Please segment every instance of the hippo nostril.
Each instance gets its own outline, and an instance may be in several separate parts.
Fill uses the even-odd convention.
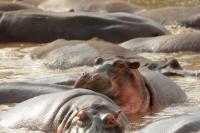
[[[83,121],[87,119],[87,117],[86,112],[82,111],[79,111],[77,114],[78,119],[79,121]]]
[[[112,127],[115,126],[116,122],[117,124],[117,118],[112,114],[110,113],[106,115],[103,119],[104,124],[108,127]]]

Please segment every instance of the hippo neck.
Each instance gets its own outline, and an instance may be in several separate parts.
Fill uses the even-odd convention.
[[[146,87],[142,77],[141,78],[141,86],[139,89],[138,84],[130,83],[129,84],[125,83],[124,87],[125,85],[126,87],[122,89],[124,90],[118,91],[118,92],[115,96],[116,101],[117,103],[122,109],[126,114],[131,114],[147,112],[148,109],[150,104],[150,95],[147,88]],[[120,90],[119,88],[118,90]],[[125,90],[127,91],[124,91]]]

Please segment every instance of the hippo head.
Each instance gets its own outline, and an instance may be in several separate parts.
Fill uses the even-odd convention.
[[[120,109],[112,100],[105,96],[101,94],[96,95],[86,94],[87,95],[82,95],[76,98],[71,99],[67,104],[62,107],[61,108],[56,118],[56,119],[59,124],[55,124],[58,125],[57,127],[57,133],[124,133],[128,128],[128,121],[125,115]],[[62,118],[62,121],[61,119],[57,119],[58,118]]]
[[[105,63],[95,70],[94,72],[85,74],[78,79],[73,87],[78,88],[76,87],[88,89],[104,94],[111,98],[121,107],[122,111],[126,113],[126,114],[130,114],[144,112],[148,109],[149,105],[149,93],[146,87],[143,79],[138,70],[140,63],[136,61],[132,62],[125,61],[120,59],[114,61]]]

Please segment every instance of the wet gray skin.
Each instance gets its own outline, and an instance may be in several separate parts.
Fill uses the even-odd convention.
[[[167,35],[155,37],[141,38],[132,39],[128,41],[122,43],[119,45],[130,50],[138,53],[147,52],[179,52],[184,51],[199,52],[200,50],[200,40],[199,35],[200,37],[200,32],[194,32],[190,33],[187,33],[175,35]]]
[[[189,20],[191,16],[192,16],[199,13],[200,11],[200,7],[198,6],[176,6],[172,7],[168,7],[160,8],[150,10],[146,10],[139,12],[134,13],[136,14],[145,17],[149,18],[157,22],[164,24],[176,24],[181,22],[185,20]]]
[[[79,87],[93,90],[94,91],[99,92],[108,96],[114,100],[122,109],[126,114],[144,113],[148,111],[156,111],[170,105],[170,104],[184,102],[186,98],[185,93],[172,81],[158,72],[152,71],[146,68],[140,68],[138,71],[139,62],[133,62],[125,61],[120,59],[115,61],[107,62],[101,66],[93,72],[84,74],[77,80],[74,86],[75,88]]]
[[[69,91],[60,93],[49,94],[38,96],[23,102],[19,104],[15,107],[5,112],[0,112],[0,127],[13,128],[13,129],[22,128],[27,128],[33,130],[37,130],[42,131],[46,133],[54,133],[52,132],[61,133],[124,133],[128,126],[128,122],[127,119],[118,106],[107,97],[89,90],[79,89]]]
[[[158,121],[152,123],[141,129],[139,132],[146,133],[153,133],[151,132],[158,133],[164,133],[162,132],[169,133],[198,133],[200,130],[200,118],[199,111],[195,111],[188,114],[184,114],[179,116],[171,117],[173,118],[168,118]]]
[[[34,42],[39,43],[46,42],[50,42],[60,38],[70,40],[88,40],[95,37],[111,42],[117,43],[129,40],[130,39],[140,37],[146,37],[164,35],[170,33],[165,28],[165,27],[151,20],[142,17],[127,13],[96,13],[92,12],[83,13],[85,12],[71,13],[56,12],[30,11],[31,10],[26,11],[22,10],[24,11],[1,12],[0,30],[1,35],[0,40],[2,42]]]

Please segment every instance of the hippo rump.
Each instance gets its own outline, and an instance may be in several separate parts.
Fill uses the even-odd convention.
[[[61,39],[60,39],[46,45],[38,47],[31,52],[31,58],[35,60],[38,59],[42,61],[47,67],[54,69],[65,69],[73,67],[84,66],[84,65],[91,66],[100,64],[107,60],[111,60],[116,57],[121,57],[132,60],[139,60],[145,64],[148,60],[135,54],[132,52],[126,49],[114,44],[102,41],[91,40],[89,41],[80,41],[76,40],[68,41]]]
[[[158,72],[152,71],[145,68],[141,68],[138,70],[139,66],[139,62],[131,62],[120,59],[105,63],[93,72],[87,73],[80,77],[77,81],[74,86],[76,88],[84,88],[92,90],[106,95],[113,99],[121,108],[126,114],[142,113],[150,111],[157,111],[163,108],[172,104],[184,102],[186,98],[185,93],[172,81]]]
[[[183,26],[196,28],[199,29],[200,29],[200,14],[199,13],[192,16],[187,19],[180,22],[180,24],[184,25]]]
[[[71,0],[47,0],[39,5],[39,7],[45,10],[65,10],[70,10],[72,9],[76,11],[96,12],[126,12],[133,13],[137,11],[142,10],[143,8],[137,5],[134,5],[126,1],[120,0],[83,0],[75,0],[77,1]]]
[[[87,133],[124,133],[128,126],[128,122],[126,117],[121,111],[119,107],[111,100],[107,97],[89,90],[79,89],[75,89],[77,90],[72,90],[64,92],[59,93],[47,94],[35,97],[27,100],[19,104],[15,107],[7,111],[0,112],[0,127],[5,128],[17,129],[22,128],[26,128],[34,131],[35,130],[41,131],[47,133]]]
[[[100,38],[107,41],[118,43],[134,38],[139,37],[146,37],[163,35],[169,33],[163,26],[148,19],[127,13],[100,13],[102,14],[94,13],[60,13],[33,11],[14,11],[12,12],[1,12],[0,31],[1,34],[0,39],[1,42],[12,42],[10,41],[19,42],[34,42],[38,43],[45,42],[50,42],[60,38],[70,40],[87,40],[96,37]]]
[[[200,32],[191,32],[193,33],[188,33],[173,35],[167,35],[155,37],[141,38],[132,39],[123,43],[120,44],[120,47],[121,46],[135,52],[141,53],[142,52],[174,52],[185,51],[200,52]]]
[[[140,132],[145,133],[164,133],[162,132],[169,133],[196,133],[200,131],[200,112],[198,111],[188,114],[186,114],[165,119],[155,122],[152,123],[140,130]]]
[[[18,10],[31,9],[39,10],[39,8],[36,8],[38,7],[32,5],[19,2],[2,2],[1,0],[0,5],[0,11],[14,11]]]
[[[189,20],[187,19],[196,14],[200,12],[200,6],[175,6],[173,7],[167,7],[155,9],[150,10],[146,10],[134,13],[136,14],[145,17],[150,18],[155,21],[164,24],[175,24],[180,22],[184,20]]]

